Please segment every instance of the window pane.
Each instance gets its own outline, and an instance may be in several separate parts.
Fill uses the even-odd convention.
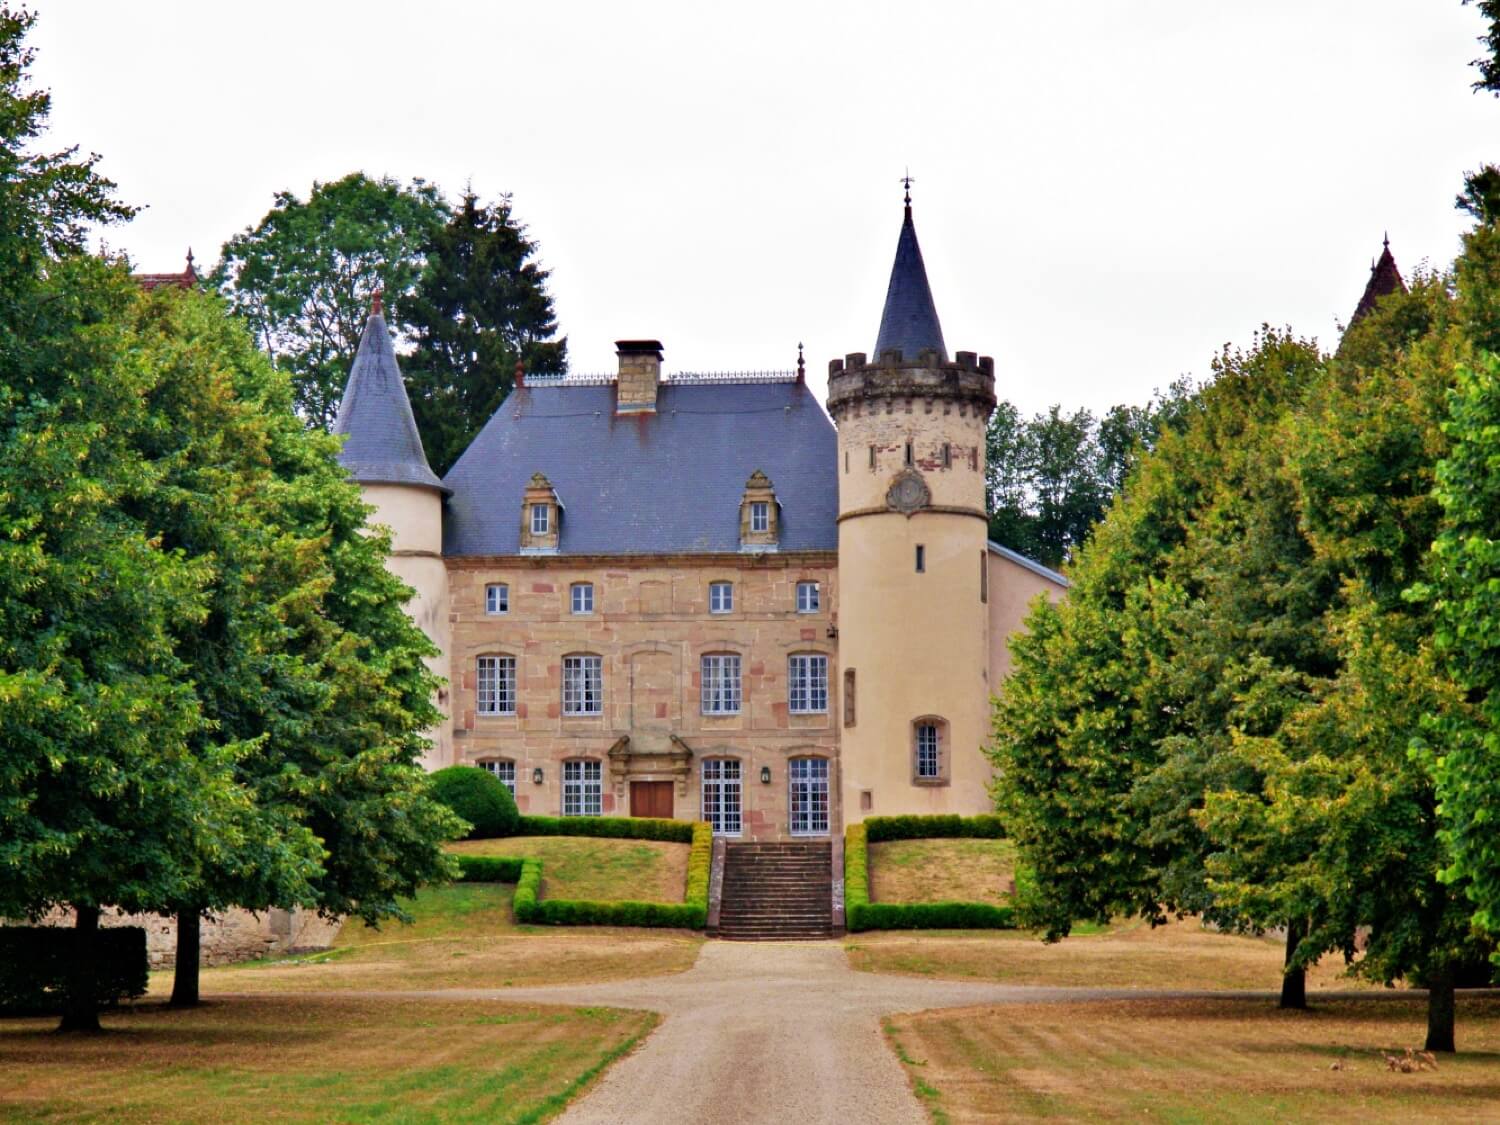
[[[789,660],[789,708],[794,713],[819,713],[827,711],[827,656],[815,654],[793,655]]]
[[[573,715],[602,713],[602,659],[597,656],[564,657],[563,668],[563,708],[565,714]]]
[[[710,588],[710,613],[728,613],[732,611],[733,605],[733,586],[729,583],[711,583]]]
[[[701,709],[703,714],[730,714],[739,713],[741,702],[740,656],[732,654],[703,656],[701,663]]]
[[[515,791],[515,762],[490,760],[479,763],[480,767],[498,778],[510,791],[514,797]]]
[[[752,502],[751,507],[751,532],[767,532],[769,527],[769,502]]]
[[[817,612],[820,607],[819,586],[818,582],[800,582],[797,587],[797,606],[798,612],[807,613]]]
[[[534,504],[531,511],[532,515],[532,533],[538,535],[546,535],[549,530],[549,507],[545,504]]]
[[[502,614],[508,612],[508,586],[504,584],[491,584],[486,586],[486,614]]]
[[[597,760],[575,760],[564,761],[563,816],[600,816],[602,808],[602,780],[601,763]]]
[[[712,827],[716,834],[739,835],[741,831],[741,798],[740,779],[741,769],[739,760],[709,759],[702,763],[702,816]]]
[[[936,724],[918,724],[916,732],[916,775],[920,778],[940,778],[939,729]]]
[[[829,830],[828,807],[828,762],[824,759],[792,759],[789,765],[789,813],[790,829],[793,834],[826,834]]]
[[[594,608],[594,589],[592,584],[580,583],[571,587],[571,609],[574,614],[585,614],[592,613]]]
[[[477,661],[476,689],[477,699],[477,711],[482,714],[513,714],[515,710],[515,693],[516,663],[514,657],[480,656]]]

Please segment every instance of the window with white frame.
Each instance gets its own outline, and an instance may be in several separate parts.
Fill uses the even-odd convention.
[[[701,657],[701,708],[704,715],[736,714],[741,709],[741,657],[736,654],[710,654]]]
[[[531,533],[535,536],[544,536],[549,534],[550,528],[550,505],[543,503],[533,503],[531,507]]]
[[[726,614],[732,612],[733,606],[733,584],[728,582],[714,582],[709,585],[709,602],[710,612],[716,614]]]
[[[516,714],[516,662],[514,657],[493,655],[477,657],[477,713],[484,715],[505,715]]]
[[[586,615],[594,612],[594,586],[590,583],[576,583],[571,586],[571,613],[579,615]]]
[[[701,818],[710,824],[715,835],[739,836],[742,830],[741,811],[741,762],[736,759],[704,759],[701,769]]]
[[[516,789],[516,767],[513,761],[491,759],[479,762],[479,766],[499,779],[509,790],[514,797]]]
[[[815,581],[802,581],[797,584],[797,613],[816,613],[820,607],[820,590],[819,583]]]
[[[572,759],[563,762],[563,793],[562,816],[602,816],[602,769],[600,760],[590,759]]]
[[[829,789],[828,760],[820,758],[793,758],[789,763],[789,827],[792,835],[823,835],[829,833]]]
[[[795,654],[789,657],[789,708],[792,713],[825,713],[828,706],[828,687],[827,680],[828,658],[821,654]]]
[[[769,531],[769,523],[770,505],[768,501],[753,501],[750,506],[750,530],[754,533],[764,533]]]
[[[485,613],[491,615],[507,614],[509,610],[509,597],[508,584],[487,584],[485,588]]]
[[[596,715],[602,713],[602,657],[595,655],[576,655],[563,658],[563,711],[565,715]]]
[[[935,780],[941,778],[940,757],[940,726],[933,722],[918,722],[915,729],[915,775],[918,779]]]

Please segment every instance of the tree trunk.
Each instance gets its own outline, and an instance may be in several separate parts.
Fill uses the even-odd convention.
[[[1307,1008],[1306,993],[1306,969],[1300,968],[1285,969],[1283,979],[1279,1004],[1280,1009],[1304,1010]],[[1291,964],[1297,947],[1305,934],[1305,926],[1300,922],[1290,921],[1287,925],[1284,967]]]
[[[93,938],[98,933],[100,912],[97,907],[76,906],[76,931],[79,937],[68,971],[67,994],[64,998],[59,1032],[99,1032],[96,956],[96,948]]]
[[[178,912],[176,919],[177,925],[176,950],[173,983],[170,1005],[174,1007],[191,1007],[199,1004],[201,915],[197,909],[186,909]]]
[[[1432,1052],[1455,1052],[1455,976],[1451,966],[1446,965],[1443,969],[1430,975],[1427,983],[1429,992],[1428,1025],[1425,1049]]]

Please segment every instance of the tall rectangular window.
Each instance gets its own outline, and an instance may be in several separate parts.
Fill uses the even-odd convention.
[[[789,710],[793,713],[826,713],[828,701],[827,672],[827,656],[819,654],[796,654],[789,657]]]
[[[829,832],[829,785],[827,760],[818,758],[792,759],[789,763],[789,827],[792,835],[821,835]]]
[[[593,715],[602,714],[602,657],[595,655],[564,656],[563,665],[563,712],[567,715]]]
[[[757,533],[764,533],[769,531],[769,512],[770,504],[766,501],[752,501],[751,506],[751,531]]]
[[[499,779],[510,791],[514,797],[516,786],[516,769],[514,761],[496,760],[479,761],[479,766]]]
[[[980,577],[980,590],[982,603],[987,603],[988,599],[988,566],[987,551],[980,551],[981,572]]]
[[[921,723],[916,726],[915,771],[917,777],[923,779],[936,779],[940,777],[940,754],[939,729],[936,724]]]
[[[578,615],[586,615],[594,612],[594,586],[590,583],[577,583],[571,586],[571,613]]]
[[[942,447],[942,464],[945,469],[950,468],[952,464],[951,447],[950,443],[945,442]]]
[[[562,816],[602,816],[602,773],[600,761],[589,759],[574,759],[563,762],[563,793]]]
[[[920,573],[925,572],[925,564],[926,558],[924,545],[918,544],[915,548],[915,572]]]
[[[726,614],[732,612],[733,606],[733,585],[728,582],[714,582],[709,585],[709,598],[710,612],[714,614]]]
[[[505,715],[516,714],[516,662],[513,656],[478,656],[476,681],[477,693],[477,713],[485,715]]]
[[[701,708],[704,715],[736,714],[741,710],[741,669],[740,656],[736,654],[713,654],[703,656],[701,662]]]
[[[909,441],[905,443],[904,455],[905,465],[911,467],[914,463],[914,452],[912,442]]]
[[[507,584],[488,584],[485,588],[485,612],[489,615],[507,614],[509,607],[508,588]]]
[[[710,824],[715,835],[737,836],[742,832],[741,811],[741,762],[734,759],[707,759],[702,762],[702,780],[701,791],[702,819]]]
[[[531,506],[531,531],[533,535],[548,535],[550,528],[550,506],[543,503],[536,503]]]
[[[877,467],[877,449],[875,445],[871,444],[868,448],[868,468],[874,471]]]
[[[820,607],[820,590],[819,583],[815,581],[805,581],[797,583],[797,613],[816,613]]]

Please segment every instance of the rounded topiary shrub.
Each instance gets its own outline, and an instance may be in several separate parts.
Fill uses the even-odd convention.
[[[430,776],[434,797],[472,825],[468,838],[488,838],[509,836],[515,832],[519,821],[519,814],[513,797],[506,785],[486,770],[470,766],[453,766],[436,771]]]

